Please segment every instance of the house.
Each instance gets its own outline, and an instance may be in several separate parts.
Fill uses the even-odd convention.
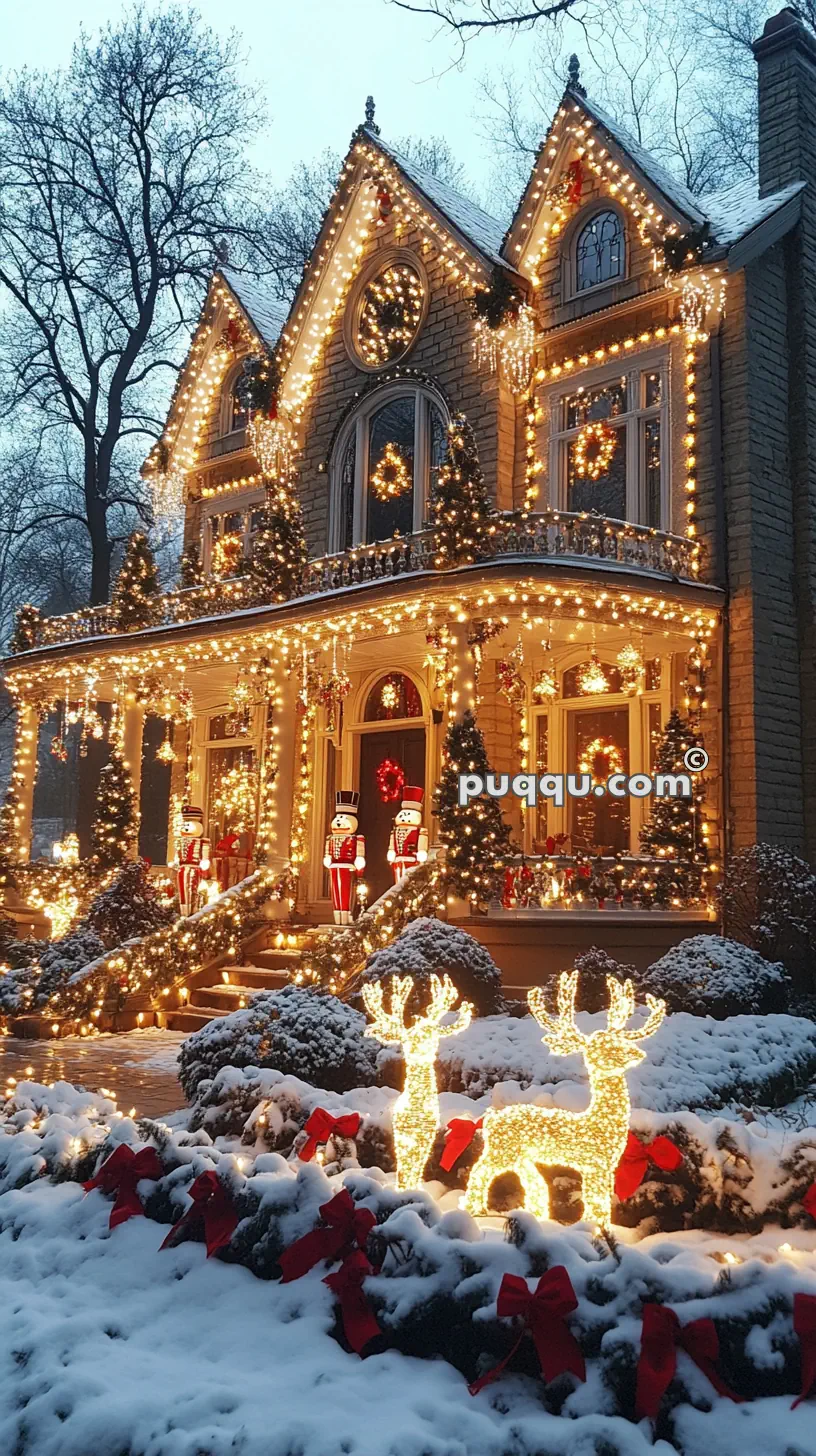
[[[160,497],[184,502],[184,543],[201,557],[202,582],[164,595],[155,626],[123,633],[110,607],[45,620],[34,645],[4,664],[18,707],[16,773],[21,853],[30,842],[39,707],[78,722],[114,719],[142,808],[142,849],[172,864],[178,810],[186,797],[202,803],[211,840],[238,828],[241,875],[262,859],[273,872],[294,867],[299,913],[330,920],[323,844],[337,789],[359,790],[370,899],[391,883],[386,851],[401,780],[430,792],[439,778],[446,729],[473,706],[493,769],[577,772],[589,759],[626,772],[650,772],[672,707],[691,718],[709,756],[698,832],[712,870],[737,847],[768,839],[816,859],[816,651],[816,114],[816,41],[789,10],[779,12],[755,44],[759,94],[759,179],[696,198],[585,95],[575,69],[509,228],[401,156],[380,133],[371,104],[355,138],[291,309],[225,264],[215,271],[170,409],[163,442],[144,468]],[[639,855],[647,801],[606,797],[502,806],[535,879],[532,913],[513,892],[478,932],[493,945],[547,942],[554,956],[597,941],[641,959],[711,916],[705,875],[696,896],[648,910],[652,863]],[[489,550],[473,563],[441,568],[426,521],[452,418],[468,418],[493,504]],[[270,479],[296,482],[311,556],[303,582],[287,601],[263,600],[239,561],[250,554]],[[576,890],[575,866],[597,857],[629,879],[622,911]],[[247,416],[246,362],[274,355],[281,370],[272,419]],[[101,762],[105,743],[92,742],[87,763]],[[425,802],[432,848],[439,830]]]

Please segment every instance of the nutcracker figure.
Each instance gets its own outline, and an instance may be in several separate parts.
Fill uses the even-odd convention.
[[[392,866],[395,884],[400,884],[408,870],[428,859],[428,831],[422,824],[422,804],[424,796],[423,788],[405,785],[400,810],[396,816],[391,833],[387,859]]]
[[[329,833],[326,837],[323,864],[330,872],[331,892],[335,924],[351,924],[357,879],[365,867],[365,838],[357,832],[359,795],[356,791],[340,790],[336,794],[336,806]]]
[[[181,834],[179,838],[177,855],[178,873],[178,890],[181,916],[189,916],[197,907],[197,892],[202,878],[208,877],[210,865],[210,841],[204,837],[203,811],[199,808],[191,805],[183,805],[182,810]]]

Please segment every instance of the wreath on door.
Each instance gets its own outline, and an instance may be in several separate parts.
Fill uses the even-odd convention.
[[[390,758],[384,758],[376,768],[376,780],[378,792],[382,802],[386,803],[400,800],[405,782],[405,772],[400,763]]]

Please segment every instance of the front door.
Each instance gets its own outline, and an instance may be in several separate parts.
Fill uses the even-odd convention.
[[[425,728],[395,729],[367,732],[361,735],[359,791],[360,795],[359,830],[365,835],[367,864],[363,877],[369,889],[369,905],[393,883],[393,874],[386,858],[391,830],[395,816],[401,805],[401,796],[384,801],[378,780],[378,770],[388,760],[402,768],[405,784],[425,787]]]

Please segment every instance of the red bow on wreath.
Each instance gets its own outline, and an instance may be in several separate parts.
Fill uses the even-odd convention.
[[[806,1399],[816,1386],[816,1295],[796,1294],[794,1298],[793,1317],[794,1330],[800,1341],[802,1378],[800,1396],[792,1403],[793,1410]]]
[[[472,1141],[476,1131],[481,1130],[483,1123],[482,1117],[476,1120],[466,1118],[454,1118],[447,1124],[445,1146],[440,1159],[440,1166],[446,1171],[451,1171],[455,1164]]]
[[[358,1112],[353,1112],[336,1117],[320,1106],[313,1111],[305,1124],[304,1129],[307,1135],[307,1140],[298,1154],[300,1160],[306,1162],[314,1158],[318,1145],[325,1144],[332,1135],[336,1134],[343,1137],[355,1138],[359,1129],[362,1118]]]
[[[663,1171],[675,1171],[683,1162],[683,1155],[672,1140],[664,1136],[658,1136],[650,1142],[642,1142],[631,1130],[628,1135],[627,1144],[615,1175],[615,1194],[620,1202],[631,1197],[644,1180],[651,1161]]]
[[[180,1230],[198,1218],[203,1220],[207,1258],[229,1243],[240,1220],[228,1191],[212,1168],[199,1175],[188,1190],[192,1202],[190,1207],[175,1223],[161,1245],[161,1250],[171,1245]]]
[[[816,1182],[814,1182],[805,1195],[802,1201],[802,1205],[805,1211],[816,1221]]]
[[[117,1193],[110,1213],[109,1228],[114,1228],[134,1215],[143,1215],[143,1209],[137,1193],[137,1184],[141,1179],[157,1180],[163,1176],[163,1169],[155,1149],[151,1147],[144,1147],[137,1154],[127,1144],[120,1144],[104,1162],[95,1176],[83,1185],[86,1193],[98,1188],[107,1193]]]
[[[719,1338],[713,1320],[704,1317],[681,1327],[677,1314],[671,1308],[652,1303],[644,1304],[640,1356],[637,1369],[636,1418],[656,1418],[664,1395],[676,1372],[678,1348],[684,1350],[708,1379],[718,1394],[741,1404],[741,1398],[729,1389],[717,1371],[715,1363],[719,1354]]]
[[[282,1282],[289,1282],[303,1276],[323,1259],[335,1260],[351,1252],[355,1246],[364,1251],[368,1236],[376,1221],[374,1214],[368,1210],[356,1208],[348,1190],[342,1189],[335,1197],[318,1209],[326,1227],[316,1229],[300,1238],[281,1254],[279,1261],[282,1271]]]
[[[544,1381],[548,1383],[567,1371],[583,1382],[586,1378],[585,1361],[577,1341],[565,1322],[565,1316],[576,1309],[578,1302],[566,1268],[557,1265],[543,1275],[532,1293],[523,1278],[512,1274],[504,1274],[497,1301],[498,1317],[519,1317],[525,1325],[508,1354],[494,1367],[468,1387],[473,1396],[502,1373],[518,1349],[527,1331],[532,1335]]]
[[[380,1328],[362,1288],[363,1280],[375,1272],[362,1249],[356,1249],[347,1254],[339,1270],[325,1277],[323,1282],[338,1296],[344,1333],[349,1345],[355,1353],[360,1354],[373,1339],[381,1334]]]

